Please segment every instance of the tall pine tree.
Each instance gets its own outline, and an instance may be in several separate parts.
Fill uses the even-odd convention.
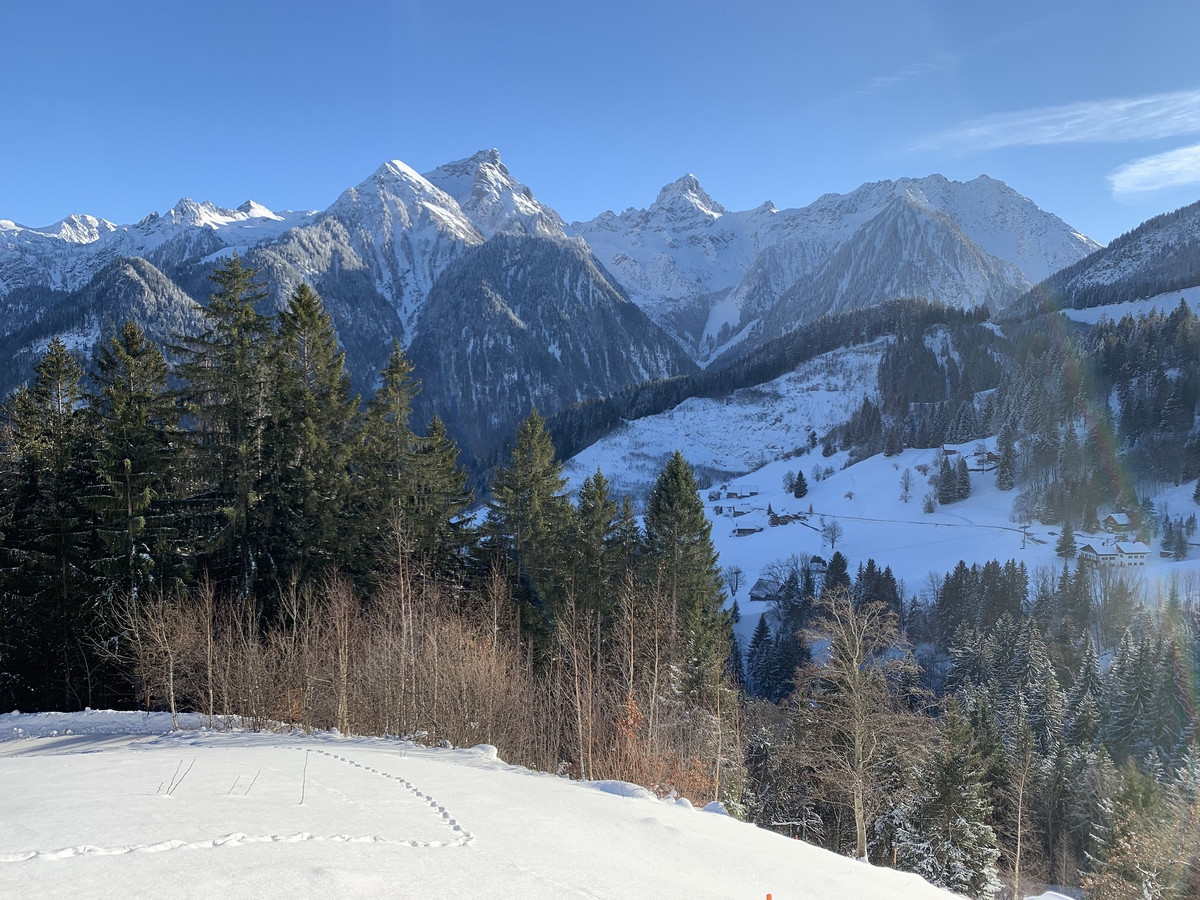
[[[198,476],[202,483],[201,498],[210,511],[210,524],[201,537],[201,561],[218,583],[232,588],[241,596],[251,596],[256,582],[256,537],[253,527],[263,474],[263,434],[269,418],[271,329],[269,320],[255,309],[267,296],[255,270],[244,265],[236,254],[209,276],[217,288],[202,311],[206,327],[199,335],[181,337],[173,349],[181,359],[177,371],[184,384],[181,392],[195,451]]]
[[[487,532],[491,546],[509,560],[510,570],[517,578],[518,593],[522,600],[522,624],[536,640],[545,641],[563,600],[563,560],[564,540],[572,514],[561,463],[557,459],[544,419],[535,409],[518,428],[508,465],[497,471],[491,485],[491,498],[488,505]]]
[[[352,440],[357,424],[358,398],[350,396],[349,379],[330,318],[316,292],[303,283],[292,293],[286,309],[281,312],[271,360],[272,391],[269,417],[263,433],[263,471],[254,516],[259,572],[274,579],[303,581],[340,563],[340,549],[351,526],[346,505],[349,493]]]
[[[661,471],[648,499],[645,523],[648,563],[663,589],[671,630],[669,654],[672,661],[684,675],[684,685],[690,691],[706,696],[718,685],[728,645],[728,621],[723,609],[724,596],[723,582],[711,538],[711,526],[705,516],[693,470],[677,449]]]
[[[0,591],[7,605],[5,630],[20,637],[11,648],[10,675],[14,700],[27,708],[73,708],[90,701],[84,676],[91,656],[85,639],[97,612],[92,561],[96,551],[88,499],[96,489],[94,420],[83,403],[82,371],[61,340],[55,337],[37,366],[32,384],[18,389],[3,406],[3,544],[0,548]]]
[[[185,567],[181,552],[176,492],[181,480],[179,412],[168,389],[166,362],[161,351],[147,339],[139,326],[127,321],[121,332],[100,347],[95,359],[94,392],[88,400],[98,426],[97,464],[101,482],[93,502],[97,514],[102,553],[100,568],[111,593],[135,598],[151,588],[171,591],[184,579]]]

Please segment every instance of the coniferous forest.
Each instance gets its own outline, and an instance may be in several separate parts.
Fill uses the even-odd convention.
[[[913,302],[821,321],[757,355],[682,382],[651,385],[562,414],[551,427],[533,411],[489,476],[480,513],[443,423],[410,421],[420,380],[397,343],[370,397],[354,397],[331,321],[315,291],[301,284],[275,317],[255,311],[265,295],[256,274],[234,256],[215,272],[202,328],[159,348],[130,323],[83,366],[61,340],[50,341],[31,381],[5,401],[0,448],[0,705],[28,710],[113,706],[199,711],[221,726],[330,728],[460,746],[493,743],[507,761],[583,779],[622,779],[725,808],[757,824],[883,865],[906,869],[970,897],[1036,884],[1081,885],[1091,897],[1200,897],[1200,751],[1197,736],[1200,609],[1191,588],[1153,596],[1148,586],[1086,568],[1065,536],[1109,508],[1129,509],[1136,530],[1187,534],[1196,520],[1161,515],[1137,493],[1145,478],[1181,484],[1200,470],[1193,425],[1200,392],[1200,326],[1191,310],[1097,326],[1049,347],[1044,326],[1009,324],[1005,338],[974,315]],[[889,390],[819,442],[858,457],[999,434],[996,484],[1013,495],[1015,514],[1063,525],[1062,571],[1030,573],[1016,560],[960,565],[924,586],[904,585],[872,559],[794,557],[773,563],[774,600],[743,649],[733,637],[737,572],[720,569],[692,467],[676,451],[638,509],[597,471],[571,497],[550,435],[572,446],[638,407],[668,408],[688,395],[731,388],[804,354],[893,334],[879,371]],[[946,466],[926,502],[950,504],[966,496],[971,478]],[[1115,435],[1137,480],[1110,477],[1103,436]]]

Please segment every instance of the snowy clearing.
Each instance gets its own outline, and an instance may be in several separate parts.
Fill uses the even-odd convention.
[[[771,460],[788,456],[800,446],[806,446],[812,429],[820,436],[848,419],[865,395],[878,400],[877,374],[880,359],[889,339],[884,338],[868,344],[826,353],[765,384],[736,391],[726,399],[690,398],[667,412],[629,422],[567,461],[563,470],[574,490],[599,467],[614,486],[614,493],[644,497],[673,451],[678,447],[700,475],[748,472]]]
[[[773,898],[949,898],[914,875],[872,867],[681,802],[661,801],[640,788],[610,781],[586,785],[508,765],[487,745],[469,750],[429,749],[401,741],[320,734],[207,731],[200,716],[184,716],[184,730],[173,732],[166,714],[88,712],[0,716],[0,781],[6,788],[0,840],[0,896],[67,895],[74,897],[131,896],[362,896],[527,898],[532,896]]]
[[[738,565],[744,572],[737,598],[743,618],[736,630],[744,648],[767,604],[749,601],[749,590],[766,565],[794,554],[816,554],[828,559],[835,548],[849,560],[852,575],[859,564],[873,558],[881,569],[889,565],[902,584],[904,598],[927,593],[931,578],[945,576],[961,559],[969,564],[1014,559],[1026,565],[1032,582],[1040,568],[1060,572],[1064,562],[1055,552],[1059,527],[1030,523],[1026,537],[1009,516],[1017,491],[1003,492],[996,487],[994,472],[971,472],[971,497],[924,514],[921,499],[932,490],[917,466],[927,466],[930,474],[937,472],[940,449],[910,449],[893,458],[877,455],[844,469],[845,452],[824,459],[819,451],[798,458],[776,462],[727,483],[731,489],[754,486],[760,493],[742,500],[707,500],[708,491],[702,491],[722,567]],[[1176,579],[1200,583],[1200,547],[1193,547],[1189,560],[1162,559],[1155,542],[1144,567],[1129,571],[1154,600],[1158,587]],[[1159,514],[1186,515],[1197,508],[1191,499],[1194,481],[1153,495]],[[809,493],[800,501],[782,488],[785,471],[804,471]],[[1076,545],[1110,546],[1115,536],[1076,531]],[[821,525],[835,519],[844,532],[833,549],[822,539]],[[777,515],[803,514],[807,520],[771,527],[767,511],[768,504]],[[905,468],[911,472],[912,484],[908,502],[901,500],[900,478]],[[971,460],[977,441],[953,449]],[[817,482],[814,468],[834,472]],[[763,529],[739,536],[734,530]],[[728,514],[731,509],[745,513],[734,518]],[[982,443],[994,450],[994,438]]]
[[[1116,322],[1128,314],[1136,318],[1145,317],[1153,310],[1165,315],[1174,310],[1182,298],[1194,310],[1200,308],[1200,286],[1168,292],[1145,299],[1084,309],[1063,309],[1062,314],[1073,321],[1093,325],[1104,319]]]

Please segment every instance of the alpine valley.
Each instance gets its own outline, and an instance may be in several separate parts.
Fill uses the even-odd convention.
[[[33,228],[0,219],[0,307],[3,313],[1,391],[24,381],[54,335],[83,357],[129,319],[160,344],[196,329],[212,285],[206,276],[234,252],[263,275],[275,310],[302,281],[316,289],[332,317],[358,390],[370,392],[395,340],[407,350],[422,384],[415,411],[418,423],[439,414],[474,465],[491,460],[532,406],[551,415],[580,400],[608,397],[629,386],[720,368],[818,318],[908,296],[930,298],[953,308],[1001,310],[1039,281],[1087,257],[1099,246],[1003,183],[984,176],[963,184],[936,175],[872,183],[844,195],[827,194],[804,208],[779,210],[770,201],[742,213],[726,210],[689,174],[666,186],[650,206],[568,224],[511,174],[494,149],[419,174],[398,160],[389,161],[322,211],[273,211],[249,201],[234,209],[186,199],[128,226],[77,214],[48,227]]]
[[[688,175],[664,187],[650,206],[568,224],[488,150],[422,174],[391,160],[320,213],[190,202],[124,227],[81,214],[41,229],[0,221],[1,389],[9,391],[0,428],[0,709],[75,710],[110,704],[164,709],[154,724],[140,713],[0,716],[0,772],[59,792],[15,794],[18,842],[0,842],[0,893],[25,894],[53,867],[96,864],[90,882],[111,888],[107,859],[157,885],[140,853],[255,844],[289,853],[260,871],[327,889],[331,870],[430,893],[471,881],[453,848],[477,842],[485,893],[628,896],[668,872],[667,895],[768,895],[778,881],[808,897],[929,896],[921,879],[968,897],[1200,897],[1200,323],[1200,203],[1153,218],[1103,248],[995,179],[905,178],[823,196],[804,208],[728,211]],[[632,810],[638,791],[734,815],[787,836],[765,843],[681,810]],[[602,848],[617,877],[581,865],[620,808],[639,818],[637,846]],[[112,776],[130,753],[159,759],[159,787]],[[585,780],[614,796],[567,796],[550,772]],[[333,730],[316,736],[215,734],[219,728]],[[141,813],[113,818],[113,789]],[[792,855],[808,841],[840,856]]]

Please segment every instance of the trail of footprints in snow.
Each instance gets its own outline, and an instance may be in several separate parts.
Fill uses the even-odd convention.
[[[430,841],[422,842],[414,841],[398,842],[409,846],[420,847],[432,847],[464,845],[474,842],[474,836],[457,822],[451,815],[448,810],[433,797],[423,792],[414,784],[401,776],[391,774],[374,767],[366,766],[354,760],[320,749],[314,749],[313,752],[342,762],[365,771],[396,782],[436,813],[444,823],[457,837],[452,841]],[[300,750],[306,748],[294,748]]]
[[[354,836],[346,834],[320,835],[304,832],[288,835],[248,835],[238,832],[198,841],[169,840],[147,844],[137,844],[106,847],[83,845],[50,851],[35,850],[0,853],[0,862],[21,862],[33,859],[59,860],[84,856],[111,856],[135,853],[154,853],[180,849],[205,849],[265,843],[323,842],[332,843],[378,844],[418,848],[432,848],[468,845],[474,841],[474,836],[457,822],[443,805],[406,779],[360,763],[347,757],[319,749],[294,747],[296,750],[312,752],[394,781],[431,809],[456,836],[453,840],[437,841],[398,840],[377,835]]]

